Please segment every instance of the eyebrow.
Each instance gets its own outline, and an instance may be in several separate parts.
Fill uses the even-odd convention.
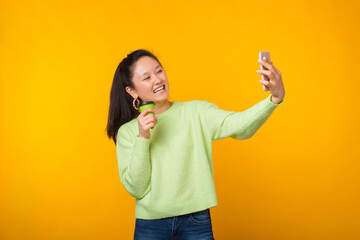
[[[154,68],[156,69],[161,66],[159,65],[158,65]],[[145,72],[142,76],[146,75],[148,72]]]

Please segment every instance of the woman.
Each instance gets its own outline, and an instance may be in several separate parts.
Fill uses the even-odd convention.
[[[270,63],[266,59],[259,62],[269,70],[258,70],[258,73],[268,75],[271,81],[259,81],[270,89],[271,95],[250,108],[242,112],[236,112],[221,110],[214,104],[204,101],[196,100],[184,102],[168,101],[169,85],[166,73],[158,59],[150,51],[139,49],[127,55],[117,67],[111,90],[107,135],[115,142],[118,163],[120,180],[126,190],[136,199],[134,239],[214,239],[210,214],[210,208],[217,205],[213,175],[212,156],[212,141],[218,139],[229,137],[240,140],[250,138],[265,122],[277,106],[281,105],[285,94],[280,72]],[[139,102],[154,101],[155,109],[147,109],[139,113]]]

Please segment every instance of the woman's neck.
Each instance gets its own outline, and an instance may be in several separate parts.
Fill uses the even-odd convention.
[[[154,107],[155,115],[156,115],[160,114],[164,112],[170,108],[172,106],[173,102],[170,102],[166,100],[167,101],[161,102],[156,102]]]

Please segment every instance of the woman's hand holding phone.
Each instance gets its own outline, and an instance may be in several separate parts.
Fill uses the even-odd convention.
[[[147,108],[142,111],[137,118],[138,119],[139,131],[139,137],[146,139],[150,139],[150,128],[153,129],[157,123],[158,119],[155,114],[151,114],[145,115],[150,112],[154,112],[154,109],[150,108]]]
[[[263,69],[255,71],[257,72],[257,73],[266,75],[269,79],[270,80],[263,80],[265,79],[260,80],[260,83],[267,87],[271,92],[272,97],[272,101],[277,104],[282,101],[285,95],[285,91],[282,79],[281,72],[277,69],[275,67],[272,62],[265,58],[258,60],[261,65],[268,69],[268,70]]]

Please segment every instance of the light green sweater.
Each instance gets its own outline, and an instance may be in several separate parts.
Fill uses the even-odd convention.
[[[265,123],[276,107],[283,103],[276,104],[270,101],[271,94],[269,96],[247,110],[240,112],[227,111],[220,109],[214,104],[204,101],[196,100],[184,102],[174,101],[173,105],[166,111],[157,115],[158,121],[154,128],[150,130],[151,139],[144,139],[139,137],[138,122],[136,118],[122,125],[118,131],[116,149],[120,179],[122,184],[131,195],[136,198],[135,218],[148,219],[157,219],[186,214],[217,206],[217,202],[214,181],[212,158],[212,140],[230,137],[240,140],[250,138]]]

